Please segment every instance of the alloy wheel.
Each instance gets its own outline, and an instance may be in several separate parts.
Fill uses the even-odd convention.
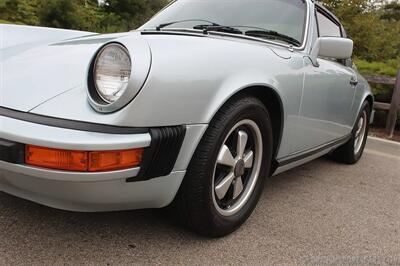
[[[262,159],[263,146],[262,141],[262,136],[259,128],[257,124],[250,120],[242,120],[233,127],[227,135],[220,149],[215,165],[213,179],[213,201],[216,208],[219,213],[224,216],[231,216],[238,212],[246,203],[252,194],[259,175]]]

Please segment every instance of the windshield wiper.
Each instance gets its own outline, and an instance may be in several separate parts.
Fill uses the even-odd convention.
[[[210,23],[208,24],[202,24],[194,26],[193,29],[203,30],[205,34],[209,31],[213,31],[229,33],[234,34],[243,34],[248,36],[261,38],[272,39],[276,39],[284,41],[288,43],[296,46],[300,46],[302,44],[294,38],[278,32],[257,27],[251,26],[225,26],[211,21],[200,19],[188,19],[186,20],[182,20],[165,23],[161,24],[156,27],[156,30],[159,31],[164,28],[178,23],[198,21],[203,22]],[[236,28],[252,28],[255,30],[249,30],[244,32]]]
[[[209,31],[215,31],[228,33],[235,34],[243,34],[243,32],[233,27],[220,25],[215,25],[198,25],[193,27],[193,29],[197,29],[204,30],[206,34]]]
[[[156,30],[159,31],[163,28],[170,26],[174,24],[182,23],[187,22],[193,22],[191,21],[197,22],[195,21],[201,22],[205,22],[211,24],[208,26],[220,26],[220,25],[211,21],[200,19],[189,19],[187,20],[183,20],[170,22],[161,24],[156,27]]]
[[[249,30],[244,33],[245,35],[253,37],[258,37],[262,38],[275,39],[281,40],[293,45],[298,46],[302,45],[301,44],[299,41],[291,37],[284,34],[279,33],[279,32],[268,30]]]

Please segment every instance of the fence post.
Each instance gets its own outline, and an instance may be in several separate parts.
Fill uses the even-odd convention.
[[[400,68],[398,71],[394,89],[391,104],[388,115],[387,119],[386,128],[386,132],[389,136],[390,138],[393,136],[396,124],[398,111],[400,103]]]

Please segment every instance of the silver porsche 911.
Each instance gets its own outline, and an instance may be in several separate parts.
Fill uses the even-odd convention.
[[[223,236],[236,230],[251,214],[263,190],[265,179],[326,154],[339,161],[350,164],[356,163],[362,156],[372,115],[373,97],[367,83],[352,64],[353,43],[336,17],[322,6],[311,0],[179,0],[173,2],[140,28],[131,32],[101,35],[85,32],[10,25],[0,25],[1,58],[0,100],[0,191],[56,208],[83,212],[171,207],[184,224],[200,234],[211,236]]]

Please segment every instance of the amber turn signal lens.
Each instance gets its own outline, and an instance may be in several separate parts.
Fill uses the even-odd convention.
[[[26,164],[46,168],[70,171],[91,172],[97,172],[119,170],[139,166],[142,160],[144,149],[142,148],[138,149],[114,151],[96,151],[92,152],[86,151],[77,151],[54,149],[50,148],[27,145],[26,144],[25,159]]]
[[[83,151],[70,151],[64,150],[52,149],[41,147],[27,145],[25,153],[25,162],[30,165],[53,169],[67,170],[72,171],[86,171],[88,162],[87,153]]]
[[[89,152],[89,172],[108,171],[115,170],[137,166],[141,164],[144,149],[137,149],[133,150],[115,151],[111,151]]]

